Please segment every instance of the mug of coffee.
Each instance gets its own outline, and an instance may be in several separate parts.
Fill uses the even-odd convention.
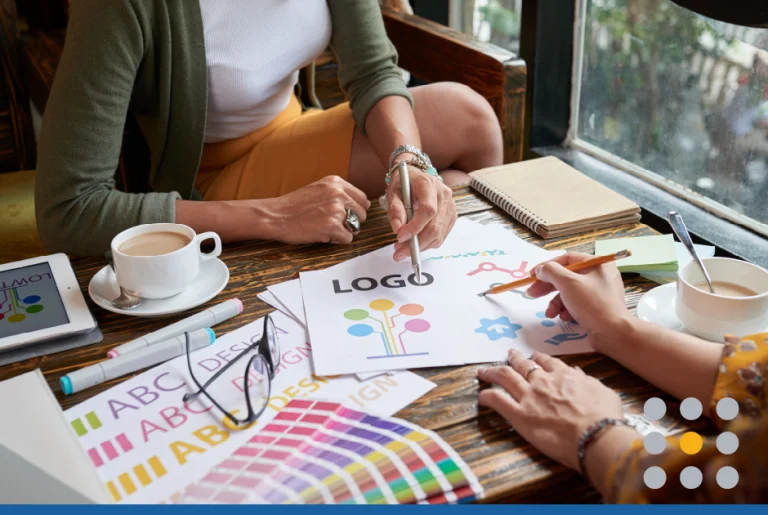
[[[193,229],[185,225],[168,223],[160,223],[135,226],[120,233],[112,241],[111,246],[115,271],[119,285],[129,292],[142,298],[151,300],[168,298],[180,293],[198,276],[201,263],[216,258],[221,254],[222,246],[220,238],[214,231],[197,235]],[[214,250],[206,254],[200,250],[200,243],[211,238],[215,244]]]
[[[716,342],[723,342],[724,336],[729,334],[741,337],[762,332],[768,329],[768,271],[756,265],[743,261],[725,258],[706,258],[702,260],[711,278],[715,293],[711,293],[704,276],[694,261],[679,271],[675,304],[676,315],[684,325],[687,331],[704,339]]]

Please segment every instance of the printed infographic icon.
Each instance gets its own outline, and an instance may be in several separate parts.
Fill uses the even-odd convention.
[[[367,309],[350,309],[343,314],[348,321],[357,322],[346,329],[349,334],[356,337],[364,338],[374,334],[379,334],[385,354],[368,356],[368,359],[378,359],[422,355],[428,355],[430,352],[408,352],[403,336],[407,333],[419,334],[428,331],[431,327],[430,323],[424,319],[416,317],[424,312],[424,306],[414,303],[404,304],[399,307],[396,314],[391,315],[388,313],[396,307],[393,301],[386,299],[377,299],[369,303],[369,310],[380,313],[381,318],[374,318]],[[401,316],[412,317],[406,320],[399,327],[396,319]],[[362,323],[367,320],[371,320],[377,324]]]
[[[27,315],[40,313],[44,309],[43,305],[39,303],[42,298],[38,295],[27,295],[22,298],[18,287],[6,289],[0,289],[0,322],[4,320],[10,323],[19,323],[26,319]]]

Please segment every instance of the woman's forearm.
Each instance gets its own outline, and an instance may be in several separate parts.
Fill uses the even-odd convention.
[[[371,110],[366,119],[366,130],[369,140],[382,164],[387,167],[391,152],[399,146],[406,144],[421,148],[421,142],[418,128],[413,110],[408,100],[400,96],[391,96],[381,99]],[[411,157],[410,155],[403,155],[402,158]]]
[[[269,206],[269,200],[201,201],[176,200],[176,222],[192,227],[198,233],[213,231],[217,233],[225,243],[253,240],[269,240],[276,239],[279,232],[276,227],[277,222]]]
[[[619,326],[603,332],[597,338],[596,345],[597,349],[656,386],[680,399],[694,397],[700,400],[707,415],[723,348],[721,344],[709,342],[634,318],[620,320]]]

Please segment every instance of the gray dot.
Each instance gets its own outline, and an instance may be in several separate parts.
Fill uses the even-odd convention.
[[[697,488],[702,484],[703,478],[703,473],[696,467],[691,466],[684,468],[681,472],[680,477],[680,481],[683,486],[688,489],[693,489]]]
[[[717,415],[723,420],[733,420],[738,415],[739,411],[739,406],[737,401],[732,398],[727,397],[722,399],[717,403],[716,408]]]
[[[655,421],[659,420],[665,416],[666,410],[666,405],[663,400],[657,397],[654,397],[647,400],[644,405],[644,414],[647,419],[651,421]]]
[[[699,418],[702,414],[703,410],[701,402],[697,399],[692,397],[690,397],[683,400],[680,406],[680,412],[683,417],[688,420],[695,420]]]
[[[739,441],[738,436],[731,432],[724,432],[719,435],[716,441],[716,446],[720,453],[727,455],[733,454],[738,449],[739,445]]]
[[[739,474],[734,468],[729,466],[725,466],[718,470],[716,477],[716,481],[719,486],[724,489],[731,489],[735,487],[738,483],[739,479]]]
[[[661,454],[666,448],[666,440],[663,434],[655,431],[646,435],[644,439],[644,447],[646,451],[650,454],[655,455]]]
[[[644,482],[647,487],[651,489],[659,489],[665,484],[666,480],[666,475],[663,469],[657,466],[654,466],[647,469],[644,474]]]

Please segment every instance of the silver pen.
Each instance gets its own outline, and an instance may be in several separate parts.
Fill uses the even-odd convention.
[[[398,166],[402,191],[402,198],[407,216],[407,222],[411,221],[414,215],[411,197],[411,192],[408,168],[407,163],[401,162]],[[418,236],[413,234],[409,242],[411,260],[418,284],[421,284],[421,263]]]

